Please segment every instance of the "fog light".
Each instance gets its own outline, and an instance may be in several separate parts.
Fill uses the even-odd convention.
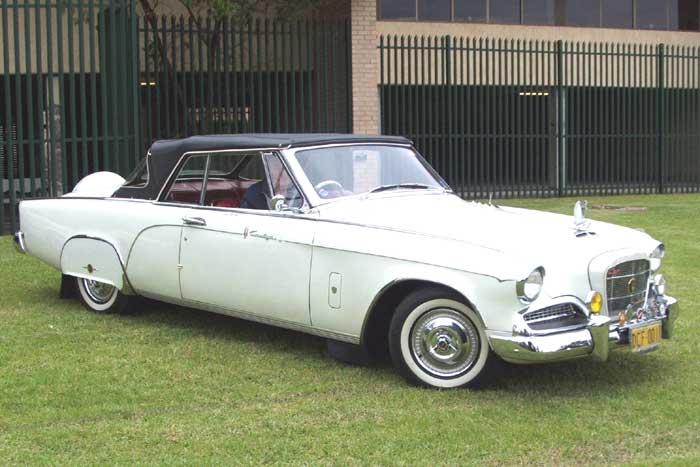
[[[588,299],[588,304],[591,312],[597,314],[601,312],[603,305],[603,299],[602,295],[598,292],[590,292]]]

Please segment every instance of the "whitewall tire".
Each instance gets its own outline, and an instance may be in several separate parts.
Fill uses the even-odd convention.
[[[124,314],[130,312],[132,303],[131,297],[124,295],[114,286],[101,282],[83,278],[76,278],[76,284],[79,296],[81,301],[88,310],[98,313],[117,313]]]
[[[390,324],[389,346],[393,363],[400,374],[411,383],[436,388],[475,387],[481,384],[493,358],[480,318],[458,295],[438,288],[427,288],[409,294],[398,306]]]

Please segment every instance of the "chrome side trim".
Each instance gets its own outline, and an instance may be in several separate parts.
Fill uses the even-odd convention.
[[[279,327],[348,343],[355,344],[361,343],[359,337],[323,329],[315,328],[311,326],[259,315],[248,312],[226,308],[201,302],[183,299],[175,299],[157,294],[144,293],[140,294],[145,297],[164,302],[219,314],[241,319]]]
[[[18,253],[25,254],[27,253],[24,234],[20,231],[17,231],[13,236],[13,241],[15,248]]]

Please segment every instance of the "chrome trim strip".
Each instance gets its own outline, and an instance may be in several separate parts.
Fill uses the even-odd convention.
[[[284,328],[317,336],[354,344],[360,344],[359,337],[323,329],[314,328],[308,325],[301,324],[246,312],[222,307],[201,302],[184,299],[175,299],[156,294],[142,293],[141,295],[145,297],[164,302],[219,314],[229,316],[236,318]]]

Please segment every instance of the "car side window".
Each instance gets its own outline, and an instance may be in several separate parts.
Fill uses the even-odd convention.
[[[204,178],[208,159],[208,155],[191,156],[186,160],[171,187],[164,201],[173,203],[190,204],[200,204]]]

